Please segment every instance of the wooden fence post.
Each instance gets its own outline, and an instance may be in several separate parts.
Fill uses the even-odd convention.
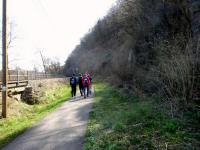
[[[19,84],[19,70],[17,68],[17,87]]]
[[[27,81],[29,84],[29,71],[27,71]]]
[[[37,73],[36,75],[37,72],[35,70],[35,81],[37,78]]]

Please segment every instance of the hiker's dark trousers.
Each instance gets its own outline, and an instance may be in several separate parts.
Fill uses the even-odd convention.
[[[72,97],[76,96],[76,85],[71,85],[71,91]]]
[[[89,95],[89,85],[85,86],[84,87],[84,91],[83,89],[84,93],[84,97],[86,97],[86,94],[87,94],[87,98]],[[86,93],[86,92],[87,92],[87,93]]]
[[[79,88],[81,96],[83,96],[83,85],[81,84],[79,84]]]

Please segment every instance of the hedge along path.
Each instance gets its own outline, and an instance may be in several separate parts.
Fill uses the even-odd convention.
[[[19,136],[9,144],[2,148],[2,150],[67,150],[81,150],[83,145],[84,140],[84,136],[86,131],[89,114],[92,108],[92,97],[85,99],[79,96],[75,99],[72,99],[64,103],[61,107],[57,108],[54,112],[51,113],[38,123],[29,129]]]

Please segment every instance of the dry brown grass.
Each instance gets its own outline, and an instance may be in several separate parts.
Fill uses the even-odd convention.
[[[54,89],[60,86],[65,85],[67,86],[68,81],[66,80],[68,79],[57,78],[55,79],[48,79],[40,80],[30,81],[30,86],[32,86],[35,93],[42,98],[43,95],[44,97],[45,91],[49,90]],[[32,109],[30,108],[33,106],[28,106],[23,104],[20,99],[20,95],[16,95],[18,96],[8,97],[8,116],[20,116],[24,111],[24,110],[28,111]],[[0,105],[0,113],[2,113],[2,98],[0,94],[0,100],[1,98]],[[15,98],[18,97],[17,99]]]

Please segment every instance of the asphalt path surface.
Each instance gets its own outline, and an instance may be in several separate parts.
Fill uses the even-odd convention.
[[[92,108],[92,98],[83,99],[83,97],[78,96],[78,97],[69,101],[65,102],[62,106],[58,108],[53,112],[49,114],[42,120],[38,123],[20,135],[14,140],[3,148],[1,150],[81,150],[83,145],[85,132],[86,132],[87,125],[89,114]]]

